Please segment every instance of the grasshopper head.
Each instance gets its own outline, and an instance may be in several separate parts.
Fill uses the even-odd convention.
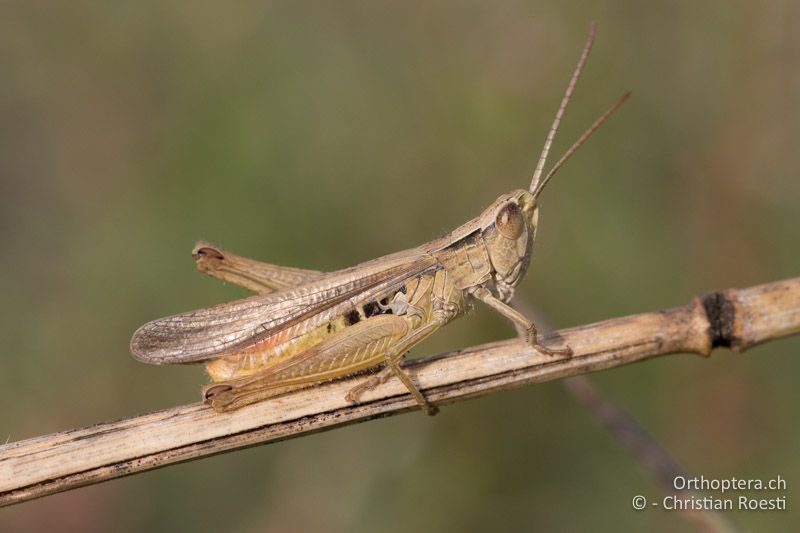
[[[526,190],[517,190],[500,197],[483,213],[483,237],[494,271],[494,280],[499,296],[505,300],[510,299],[513,289],[523,277],[530,262],[532,247],[535,236],[538,218],[538,208],[532,194]]]

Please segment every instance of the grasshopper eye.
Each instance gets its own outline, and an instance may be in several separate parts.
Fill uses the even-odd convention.
[[[515,203],[508,203],[500,210],[496,217],[495,224],[503,236],[509,239],[517,239],[522,233],[525,227],[524,221],[519,206]]]

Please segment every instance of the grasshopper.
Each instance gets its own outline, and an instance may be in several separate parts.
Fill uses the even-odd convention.
[[[630,95],[626,93],[583,134],[545,176],[543,171],[553,139],[594,41],[595,25],[591,25],[585,45],[547,136],[529,188],[505,193],[475,218],[446,235],[420,246],[330,273],[273,265],[241,257],[202,241],[192,251],[199,270],[257,292],[255,296],[148,322],[134,333],[130,345],[133,357],[146,363],[204,363],[213,383],[203,388],[203,401],[218,411],[228,411],[286,392],[384,365],[383,369],[350,391],[345,399],[355,403],[361,394],[394,376],[406,386],[423,410],[432,415],[437,411],[399,365],[412,347],[473,307],[475,300],[484,303],[527,332],[527,341],[537,350],[551,356],[571,356],[571,348],[541,345],[534,323],[508,303],[529,265],[538,222],[538,197],[558,169]]]

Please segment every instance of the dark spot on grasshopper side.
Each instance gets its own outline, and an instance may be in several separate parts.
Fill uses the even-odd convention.
[[[332,324],[329,322],[327,325],[327,332],[330,334],[333,328]]]
[[[358,323],[360,320],[360,316],[357,310],[352,310],[345,315],[345,319],[347,323],[347,325],[352,325]]]
[[[363,311],[365,318],[369,318],[373,316],[377,315],[381,313],[381,308],[375,301],[366,303],[363,307]]]

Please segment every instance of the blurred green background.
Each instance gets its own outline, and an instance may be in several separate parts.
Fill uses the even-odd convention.
[[[200,237],[264,261],[323,270],[336,269],[424,242],[473,217],[502,192],[525,186],[591,20],[599,21],[598,41],[553,150],[556,157],[624,90],[633,90],[633,99],[565,167],[543,197],[539,237],[531,271],[520,290],[557,328],[681,304],[710,289],[752,285],[799,275],[800,178],[800,5],[787,0],[772,2],[417,2],[4,2],[0,8],[0,244],[2,255],[0,438],[12,441],[196,401],[205,376],[201,367],[154,367],[135,362],[128,354],[129,334],[146,320],[243,296],[247,293],[196,273],[189,252]],[[171,467],[0,510],[3,531],[380,531],[591,530],[604,523],[618,530],[693,530],[680,514],[630,509],[634,494],[659,498],[656,484],[570,396],[561,383],[553,382],[446,407],[436,419],[412,414]],[[736,513],[740,525],[757,531],[782,531],[797,523],[795,486],[800,480],[797,380],[800,339],[769,343],[743,355],[720,350],[710,358],[675,356],[591,376],[602,391],[631,411],[689,472],[698,476],[788,479],[790,511]],[[483,308],[414,350],[417,356],[512,336],[511,327]]]

